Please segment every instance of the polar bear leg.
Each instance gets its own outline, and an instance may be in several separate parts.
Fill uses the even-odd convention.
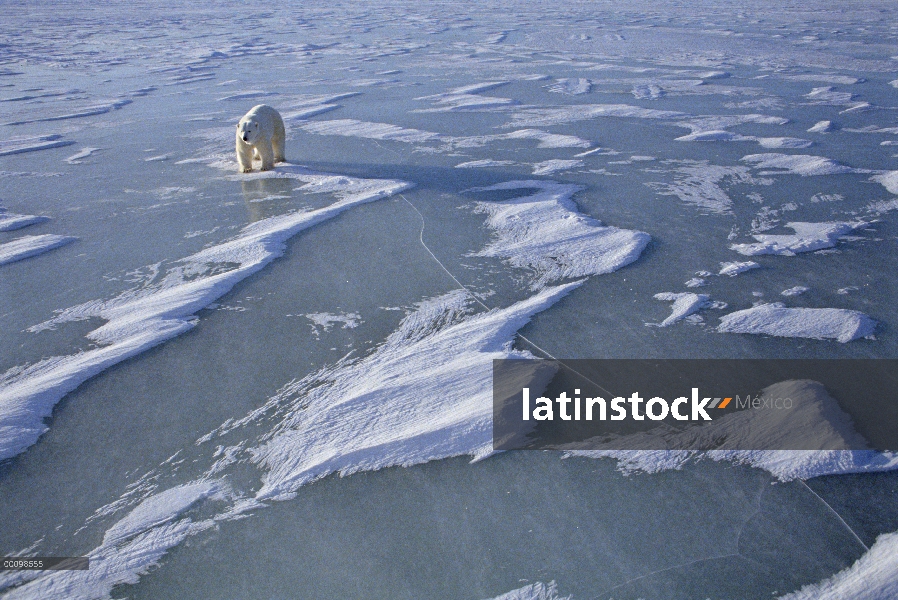
[[[272,142],[274,158],[274,162],[285,162],[285,129],[283,121],[278,114],[274,124],[274,131],[272,137]]]
[[[244,143],[239,139],[236,140],[236,153],[238,165],[241,172],[250,172],[252,169],[253,147]]]
[[[273,150],[271,145],[263,142],[263,143],[256,147],[256,149],[260,156],[262,163],[261,170],[264,171],[271,170],[274,166],[274,159]]]

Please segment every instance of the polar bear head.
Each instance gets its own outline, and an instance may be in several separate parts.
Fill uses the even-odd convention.
[[[245,118],[241,119],[237,125],[238,135],[245,143],[251,144],[255,144],[259,138],[261,133],[261,127],[258,121],[253,118]]]

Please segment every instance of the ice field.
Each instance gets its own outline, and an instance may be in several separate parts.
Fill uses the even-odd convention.
[[[492,360],[504,358],[898,358],[898,30],[893,2],[522,2],[402,2],[283,4],[22,2],[6,3],[0,33],[0,395],[0,552],[5,556],[90,556],[88,571],[0,571],[0,599],[211,598],[231,599],[352,598],[494,600],[898,598],[898,453],[872,451],[628,451],[582,452],[492,451]],[[254,104],[277,107],[287,124],[286,161],[270,171],[237,172],[234,125]]]

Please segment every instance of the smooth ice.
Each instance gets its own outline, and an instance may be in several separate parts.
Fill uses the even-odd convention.
[[[867,451],[491,452],[490,360],[509,357],[608,358],[892,358],[898,354],[894,266],[898,189],[894,28],[889,2],[731,5],[486,2],[481,4],[359,3],[276,6],[170,4],[133,10],[81,2],[67,10],[31,1],[6,15],[0,76],[0,415],[0,548],[4,555],[90,555],[90,572],[0,572],[0,598],[436,598],[497,599],[773,597],[891,597],[895,594],[896,454]],[[288,127],[287,162],[268,172],[237,173],[233,147],[233,124],[259,102],[278,107]],[[827,413],[795,415],[850,439],[843,415],[863,420],[862,398]],[[721,439],[738,437],[743,425],[721,423]]]

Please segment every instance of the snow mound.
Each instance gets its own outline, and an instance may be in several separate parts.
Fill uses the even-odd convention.
[[[863,222],[835,222],[823,223],[791,222],[785,226],[794,230],[795,234],[789,235],[754,234],[757,243],[731,245],[731,249],[743,255],[754,256],[768,254],[790,256],[800,253],[809,252],[834,247],[838,242],[839,238],[867,224]]]
[[[787,308],[783,303],[771,303],[758,306],[724,315],[717,330],[726,333],[740,333],[763,334],[780,337],[793,337],[815,339],[834,339],[843,343],[872,335],[878,323],[865,314],[855,310],[828,308]]]

